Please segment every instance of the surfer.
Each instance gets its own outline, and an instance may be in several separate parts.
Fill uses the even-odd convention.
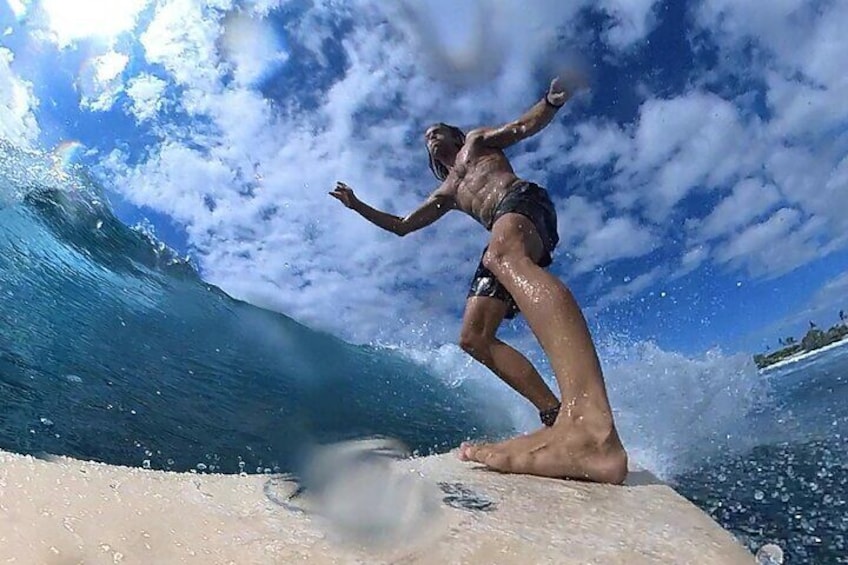
[[[339,181],[331,195],[375,225],[402,237],[431,224],[453,209],[463,211],[482,224],[491,233],[468,293],[460,337],[461,347],[539,408],[543,427],[536,432],[493,444],[461,444],[458,455],[462,460],[479,462],[498,471],[621,484],[627,474],[627,456],[618,436],[595,347],[582,312],[569,289],[546,269],[552,262],[551,254],[558,242],[556,211],[545,189],[516,175],[503,152],[509,146],[532,136],[547,126],[581,83],[571,90],[555,77],[544,97],[516,120],[497,127],[481,127],[465,133],[455,126],[437,122],[424,132],[432,172],[441,183],[419,208],[403,218],[378,210],[359,200],[349,186]],[[550,361],[563,400],[561,404],[530,362],[521,354],[495,336],[502,321],[521,311]]]

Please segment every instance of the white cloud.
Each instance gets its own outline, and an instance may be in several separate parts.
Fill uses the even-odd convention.
[[[684,276],[694,271],[703,264],[709,260],[709,248],[704,245],[698,245],[687,250],[680,259],[679,265],[676,270],[672,273],[671,278],[676,279]]]
[[[574,254],[578,259],[574,269],[576,273],[587,272],[599,266],[618,259],[640,257],[658,248],[659,240],[648,228],[641,226],[631,218],[620,216],[607,219],[597,230],[591,231],[575,249]]]
[[[613,23],[605,32],[606,41],[612,46],[619,49],[625,49],[640,41],[651,32],[656,23],[654,8],[657,0],[602,0],[598,5],[613,18]]]
[[[228,17],[223,23],[222,44],[224,54],[231,62],[234,68],[236,81],[241,85],[252,86],[273,71],[287,60],[288,56],[277,33],[269,22],[237,12]]]
[[[220,19],[224,16],[222,12],[218,12],[204,7],[203,3],[190,0],[164,0],[156,6],[154,18],[140,38],[148,62],[164,66],[178,84],[188,86],[197,91],[217,92],[222,88],[220,83],[221,71],[216,45],[221,29]]]
[[[40,129],[34,113],[38,105],[38,101],[34,96],[32,84],[19,78],[11,67],[14,57],[10,50],[0,47],[0,137],[22,146],[27,147],[32,146],[39,136]]]
[[[86,61],[78,77],[78,86],[81,93],[81,105],[95,111],[105,111],[111,108],[116,98],[124,89],[124,84],[121,75],[129,61],[129,57],[125,54],[110,51],[100,56],[94,57]]]
[[[99,0],[41,0],[38,5],[46,14],[50,29],[58,45],[65,47],[77,40],[92,37],[98,37],[111,40],[120,33],[134,28],[138,16],[150,0],[110,0],[106,2]]]
[[[756,135],[743,124],[738,111],[732,103],[710,93],[692,92],[672,99],[650,99],[642,105],[630,155],[621,164],[621,172],[616,179],[622,191],[617,198],[622,203],[633,201],[639,202],[650,219],[661,223],[689,193],[703,185],[707,190],[721,187],[742,171],[755,166],[756,151],[751,151],[748,142]],[[639,194],[633,198],[632,192]]]
[[[844,34],[842,22],[848,20],[848,4],[841,2],[818,3],[800,0],[783,0],[768,4],[732,2],[728,0],[709,0],[700,4],[695,18],[701,28],[708,31],[721,51],[718,59],[721,71],[763,81],[769,116],[757,136],[750,136],[745,140],[765,164],[765,176],[773,179],[784,200],[810,218],[797,226],[798,231],[787,235],[788,241],[773,241],[776,247],[790,246],[793,252],[779,261],[780,267],[774,274],[804,263],[812,257],[821,257],[847,244],[848,221],[843,211],[848,205],[844,181],[843,163],[848,153],[844,131],[848,121],[848,99],[844,96],[848,83],[842,54],[848,51],[848,35]],[[752,259],[752,270],[758,272],[764,267],[758,259]],[[759,54],[753,65],[749,61],[749,53]]]
[[[742,181],[735,186],[731,194],[722,200],[705,219],[688,224],[694,231],[694,241],[699,242],[705,242],[732,233],[766,212],[781,201],[781,195],[773,184],[764,184],[761,180],[750,178]]]
[[[800,211],[790,208],[781,208],[763,223],[755,224],[716,247],[715,259],[721,263],[727,263],[736,268],[745,268],[751,276],[776,276],[787,272],[817,257],[819,252],[815,241],[822,228],[821,222],[814,218],[804,221]]]
[[[631,151],[631,140],[624,130],[613,124],[594,121],[586,121],[575,125],[575,132],[578,138],[568,153],[568,162],[577,167],[589,166],[596,167],[604,165]]]
[[[26,14],[30,0],[7,0],[8,5],[18,19]]]
[[[144,74],[132,78],[128,83],[126,88],[126,92],[131,101],[131,109],[137,120],[140,122],[153,119],[164,106],[163,94],[167,86],[167,82],[157,77],[148,74]]]

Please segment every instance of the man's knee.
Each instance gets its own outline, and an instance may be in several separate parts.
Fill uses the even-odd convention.
[[[505,246],[492,243],[487,249],[482,258],[483,266],[493,273],[497,273],[502,271],[504,265],[507,261],[508,254]]]
[[[491,338],[483,333],[472,328],[463,328],[460,334],[459,341],[459,346],[467,353],[476,358],[485,354],[491,344]]]

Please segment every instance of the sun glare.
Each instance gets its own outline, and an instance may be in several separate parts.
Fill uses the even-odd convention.
[[[60,44],[67,44],[79,39],[90,37],[111,38],[134,28],[137,17],[150,0],[42,0],[41,5],[49,19],[51,29],[57,34]]]

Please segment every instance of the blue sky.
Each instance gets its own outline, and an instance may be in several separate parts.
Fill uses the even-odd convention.
[[[118,215],[130,225],[147,218],[163,241],[194,257],[204,277],[231,294],[354,341],[452,343],[457,336],[466,289],[488,234],[467,217],[452,213],[431,228],[401,239],[373,227],[326,195],[337,179],[349,183],[367,203],[403,215],[435,189],[421,137],[428,122],[446,121],[466,128],[512,120],[537,101],[556,72],[579,67],[590,73],[592,88],[571,101],[551,127],[508,152],[518,173],[549,188],[558,209],[561,240],[553,270],[572,287],[598,336],[617,335],[690,354],[717,346],[726,351],[756,352],[788,335],[801,336],[811,320],[828,327],[848,305],[848,75],[843,70],[848,41],[838,22],[848,21],[848,2],[779,0],[774,2],[610,0],[562,3],[543,1],[334,1],[127,0],[3,0],[0,9],[0,135],[16,143],[90,165],[108,189]],[[529,343],[529,333],[520,321],[504,330],[518,342]]]

